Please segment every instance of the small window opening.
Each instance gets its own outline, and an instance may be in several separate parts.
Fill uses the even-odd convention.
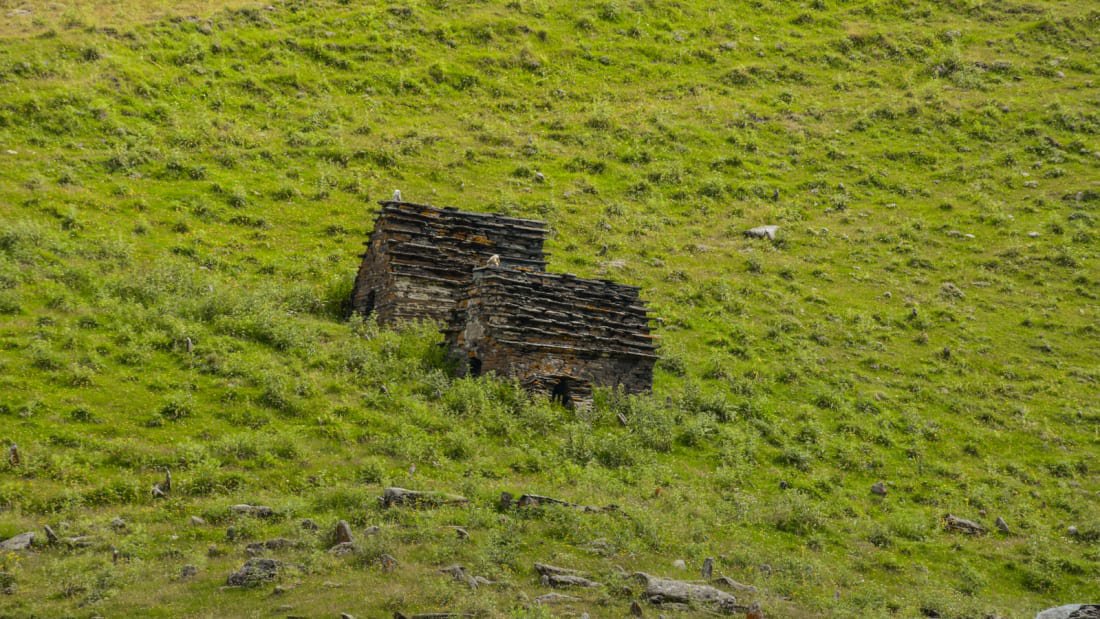
[[[472,377],[476,377],[481,375],[482,369],[482,361],[475,356],[471,356],[468,360],[468,375]]]

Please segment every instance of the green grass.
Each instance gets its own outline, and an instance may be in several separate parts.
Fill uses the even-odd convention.
[[[693,578],[705,556],[716,557],[716,571],[754,585],[769,616],[1025,617],[1056,603],[1086,601],[1100,589],[1100,406],[1100,167],[1099,12],[1086,2],[606,2],[434,2],[387,7],[317,0],[248,8],[145,22],[156,10],[104,2],[67,17],[11,25],[0,39],[0,439],[19,444],[21,464],[0,463],[0,539],[49,524],[63,537],[90,535],[89,548],[46,547],[0,558],[0,616],[384,616],[396,610],[482,609],[494,616],[623,616],[640,591],[619,569]],[[552,226],[550,269],[638,284],[653,311],[662,354],[653,397],[623,398],[604,392],[593,412],[568,412],[502,381],[452,379],[430,324],[395,332],[343,319],[345,301],[378,201],[397,188],[410,200],[545,219]],[[606,586],[578,593],[584,603],[539,610],[535,560],[584,569]],[[297,545],[269,553],[285,563],[277,585],[222,591],[226,576],[246,561],[246,544],[279,536]],[[377,499],[386,484],[464,494],[471,506],[419,511],[380,509]],[[545,494],[620,511],[585,515],[562,509],[497,513],[501,491]],[[336,520],[352,522],[360,549],[345,558],[326,553]],[[473,591],[436,570],[454,562],[502,584]],[[993,533],[976,539],[944,531],[946,513],[979,521]],[[765,223],[782,227],[776,242],[745,239],[741,231]],[[274,519],[233,515],[236,503],[270,505]],[[171,497],[153,501],[150,491],[168,467],[174,476]],[[393,573],[380,567],[384,552],[399,560]],[[879,479],[889,484],[884,499],[869,492]],[[1013,533],[995,532],[1001,515]]]

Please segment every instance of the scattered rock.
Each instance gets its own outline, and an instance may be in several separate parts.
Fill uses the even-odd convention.
[[[549,574],[554,575],[579,575],[580,571],[576,570],[549,565],[550,564],[535,563],[534,566],[535,570],[541,575],[545,575]]]
[[[535,604],[542,605],[564,603],[575,602],[580,601],[580,598],[555,592],[552,592],[539,596],[534,599]]]
[[[1001,517],[997,517],[995,524],[999,531],[1006,534],[1010,533],[1009,527],[1006,521]]]
[[[764,619],[764,614],[760,605],[758,602],[754,602],[746,611],[745,619]]]
[[[340,520],[336,526],[334,534],[334,540],[336,544],[353,543],[353,538],[350,525],[345,520]]]
[[[34,532],[26,532],[10,538],[0,543],[0,551],[22,551],[30,548],[35,538]]]
[[[1078,529],[1076,526],[1072,525],[1067,528],[1067,533],[1071,536],[1076,536],[1078,533]]]
[[[285,585],[276,585],[272,591],[272,595],[282,595],[296,588],[296,585],[290,584]]]
[[[335,556],[344,556],[355,552],[355,547],[353,543],[348,542],[337,544],[329,549],[329,553]]]
[[[758,589],[754,586],[741,583],[723,575],[713,580],[712,583],[723,586],[729,589],[749,593],[756,593]]]
[[[271,507],[265,506],[255,506],[247,504],[238,504],[230,507],[230,510],[236,514],[249,515],[261,518],[267,518],[272,516],[276,513]]]
[[[467,578],[467,573],[463,565],[455,564],[440,569],[439,572],[449,575],[456,580],[463,581]]]
[[[609,505],[603,508],[598,507],[582,505],[563,500],[545,496],[532,494],[523,494],[516,502],[516,506],[521,508],[528,507],[538,507],[544,505],[558,505],[566,507],[570,507],[586,513],[595,513],[609,511],[614,511],[618,509],[616,505]]]
[[[63,540],[65,545],[71,548],[85,548],[91,546],[94,541],[92,537],[86,536],[77,536],[73,537],[67,537]]]
[[[348,613],[341,613],[340,618],[341,619],[356,619],[354,616]]]
[[[769,240],[774,240],[779,227],[775,225],[765,225],[752,228],[744,232],[744,235],[751,238],[765,238]]]
[[[167,498],[167,493],[161,488],[159,484],[154,484],[151,491],[152,497],[155,499],[162,499]]]
[[[379,558],[383,571],[388,572],[392,572],[398,565],[397,560],[392,556],[388,554],[382,554]]]
[[[470,539],[470,535],[468,531],[462,527],[457,527],[457,525],[454,529],[456,534],[458,538],[462,540],[466,540]]]
[[[11,444],[8,450],[8,454],[9,464],[13,467],[18,466],[21,461],[20,453],[17,444]]]
[[[364,530],[364,535],[369,536],[378,534],[381,530],[380,526],[373,525],[368,527]]]
[[[193,565],[189,564],[183,566],[180,573],[180,579],[189,579],[197,575],[199,569]]]
[[[941,286],[940,292],[942,297],[960,299],[965,297],[965,293],[952,282],[944,282]]]
[[[543,585],[559,588],[574,587],[597,587],[602,585],[600,583],[590,580],[580,575],[578,571],[539,563],[536,563],[534,567],[537,572],[541,575],[541,581]]]
[[[1044,610],[1040,612],[1036,615],[1035,619],[1095,619],[1100,618],[1100,604],[1069,604]]]
[[[640,604],[636,601],[632,601],[630,611],[631,616],[636,617],[643,617],[644,613],[642,608]]]
[[[540,183],[544,183],[546,179],[545,175],[541,172],[535,172],[534,177],[535,182]]]
[[[318,531],[319,527],[316,522],[311,519],[307,518],[301,521],[301,527],[306,530],[313,531]]]
[[[879,481],[872,485],[871,490],[872,493],[881,496],[887,496],[887,489],[885,483],[881,481]]]
[[[484,577],[471,575],[463,566],[456,564],[440,569],[440,572],[449,575],[456,581],[465,583],[472,589],[476,589],[480,586],[485,585],[492,585],[496,583]]]
[[[191,516],[189,521],[192,526],[202,526],[207,524],[205,520],[199,516]]]
[[[1036,231],[1031,231],[1027,233],[1027,236],[1031,238],[1038,238],[1040,235],[1040,233]]]
[[[172,478],[170,470],[165,469],[165,478],[161,484],[161,489],[166,493],[170,493],[172,488]]]
[[[469,619],[480,616],[478,613],[470,611],[466,612],[444,612],[421,613],[410,615],[406,615],[400,612],[394,612],[394,619]]]
[[[49,525],[44,525],[44,531],[46,535],[47,543],[51,545],[59,542],[59,537]]]
[[[701,575],[704,580],[710,580],[713,574],[714,558],[708,557],[704,560],[701,571]]]
[[[119,532],[124,531],[127,527],[127,523],[120,517],[116,517],[110,521],[110,527],[114,530]]]
[[[502,492],[499,503],[499,511],[507,511],[511,509],[514,503],[514,498],[512,494],[508,492]]]
[[[469,502],[467,498],[457,495],[443,493],[418,491],[394,487],[384,488],[384,493],[380,500],[382,506],[387,508],[397,505],[432,507],[447,505],[463,505]]]
[[[634,576],[644,582],[646,586],[645,597],[651,603],[657,605],[680,604],[690,604],[694,603],[710,606],[723,613],[732,614],[740,609],[734,596],[711,586],[698,584],[653,576],[638,571]]]
[[[255,556],[261,554],[269,550],[278,550],[291,547],[295,544],[292,540],[285,538],[276,538],[265,541],[247,544],[246,553],[250,556]]]
[[[277,561],[267,558],[251,558],[239,570],[231,574],[227,579],[227,586],[246,587],[253,587],[272,580],[278,575],[279,565]]]
[[[944,519],[945,528],[950,531],[958,532],[970,535],[980,535],[986,532],[985,528],[975,522],[957,517],[948,513]]]
[[[677,559],[672,564],[673,568],[682,570],[687,568],[687,566],[685,561],[681,559]]]

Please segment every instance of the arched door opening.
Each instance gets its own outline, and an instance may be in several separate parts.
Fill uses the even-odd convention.
[[[468,359],[468,363],[467,374],[472,377],[480,376],[482,371],[482,362],[477,356],[470,356]]]

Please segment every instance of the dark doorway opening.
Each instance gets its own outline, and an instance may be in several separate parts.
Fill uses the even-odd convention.
[[[571,385],[570,379],[566,378],[562,378],[557,381],[551,391],[551,399],[561,404],[566,407],[571,408],[573,404]]]
[[[362,313],[364,317],[368,317],[374,312],[375,298],[375,290],[370,290],[367,295],[363,307]]]
[[[475,356],[468,357],[468,375],[472,377],[476,377],[481,375],[482,369],[482,361]]]

